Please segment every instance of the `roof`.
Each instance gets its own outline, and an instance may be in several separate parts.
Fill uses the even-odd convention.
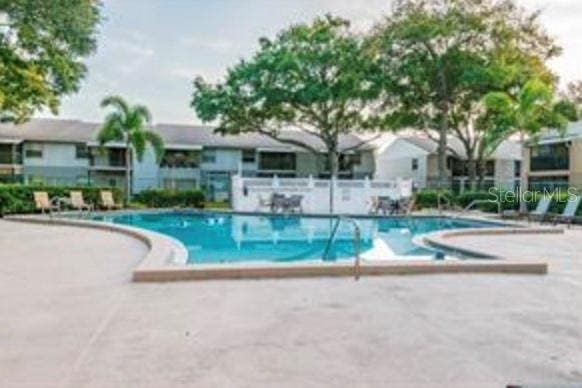
[[[215,128],[211,126],[171,124],[160,123],[153,127],[162,136],[168,149],[189,146],[198,146],[210,148],[262,149],[277,151],[304,151],[304,149],[296,146],[279,142],[267,136],[255,133],[248,133],[237,135],[222,135],[214,132]],[[0,124],[0,142],[23,141],[63,142],[70,143],[96,143],[100,124],[74,120],[46,119],[34,119],[20,125],[6,124]],[[368,150],[380,148],[392,143],[398,139],[402,139],[429,153],[437,153],[437,143],[422,134],[415,134],[409,131],[401,135],[389,133],[378,135],[369,133],[341,135],[339,149],[343,150],[361,145],[360,150]],[[283,130],[280,137],[305,142],[320,151],[325,151],[325,146],[319,138],[296,129]],[[494,157],[500,159],[521,159],[521,148],[519,143],[512,141],[506,141],[494,152]],[[465,156],[465,151],[461,141],[453,137],[449,137],[449,146],[453,148],[458,155]],[[575,128],[582,137],[582,121]]]
[[[39,119],[34,119],[25,123],[17,125],[11,124],[0,124],[0,139],[21,140],[51,142],[87,142],[94,139],[94,135],[99,124],[84,122],[77,120]]]
[[[554,129],[548,129],[541,135],[537,144],[545,144],[558,143],[572,140],[582,138],[582,121],[578,121],[570,124],[569,125],[564,133]]]
[[[493,158],[498,159],[519,160],[522,158],[521,151],[521,145],[519,142],[511,140],[506,140],[500,144],[493,154]],[[420,135],[412,135],[404,136],[403,139],[432,154],[437,152],[438,148],[437,142],[423,135],[419,134]],[[447,143],[449,148],[451,148],[458,156],[465,158],[466,156],[466,151],[462,141],[455,137],[448,137]],[[450,150],[449,154],[453,154]]]
[[[299,151],[304,149],[299,147],[279,142],[267,136],[254,133],[248,133],[237,135],[222,135],[214,132],[215,127],[198,125],[158,124],[153,127],[162,137],[169,148],[190,145],[197,145],[205,147],[222,148],[262,148],[276,150],[290,150]],[[20,125],[6,124],[0,124],[0,140],[5,140],[59,142],[96,142],[100,124],[73,120],[45,119],[34,119]],[[282,132],[280,137],[304,142],[321,151],[325,150],[323,142],[315,136],[309,135],[299,130],[288,129]],[[340,150],[356,146],[362,143],[362,137],[350,134],[340,136]],[[367,144],[360,149],[371,149],[371,145]]]

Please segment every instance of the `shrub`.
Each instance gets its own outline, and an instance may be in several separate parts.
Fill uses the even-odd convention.
[[[438,208],[438,196],[441,195],[447,199],[452,200],[453,196],[452,192],[444,190],[439,191],[437,190],[424,190],[417,193],[415,197],[416,199],[416,205],[419,209],[430,208]]]
[[[75,190],[82,191],[85,201],[96,205],[100,204],[100,190],[111,190],[116,201],[120,201],[122,197],[122,192],[118,189],[114,188],[96,187],[90,187],[84,186],[78,187],[56,186],[33,185],[11,184],[0,184],[0,214],[20,214],[33,213],[37,212],[34,202],[33,195],[34,191],[43,191],[47,192],[50,198],[59,197],[69,197],[69,192]]]
[[[199,190],[189,190],[181,191],[161,189],[151,189],[142,191],[134,196],[135,202],[140,203],[148,207],[156,208],[177,207],[193,207],[200,208],[204,207],[204,194]]]

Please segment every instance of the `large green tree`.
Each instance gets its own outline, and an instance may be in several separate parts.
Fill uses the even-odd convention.
[[[199,78],[195,79],[192,105],[199,118],[206,122],[218,122],[217,132],[235,134],[249,132],[261,133],[282,143],[290,144],[318,154],[320,150],[315,141],[324,144],[332,179],[338,175],[338,155],[349,150],[342,149],[339,140],[341,135],[365,129],[377,91],[376,83],[372,82],[371,62],[362,54],[362,40],[352,34],[347,20],[328,16],[316,19],[313,23],[295,25],[281,32],[273,39],[261,38],[258,52],[251,58],[240,62],[228,70],[225,81],[212,85]],[[305,134],[305,136],[289,136],[288,127]]]
[[[0,26],[0,120],[21,122],[32,116],[36,111],[46,108],[57,114],[61,97],[76,92],[87,71],[82,60],[95,51],[97,27],[100,21],[100,1],[93,0],[0,0],[0,13],[3,17]]]
[[[116,96],[109,96],[102,100],[101,105],[104,108],[112,108],[112,112],[107,115],[97,137],[100,145],[103,149],[107,143],[114,142],[125,143],[126,180],[126,201],[131,200],[132,190],[132,167],[133,155],[138,161],[142,161],[144,155],[147,149],[148,145],[152,147],[158,163],[164,155],[164,142],[160,135],[153,131],[146,129],[151,122],[151,114],[147,107],[140,105],[129,105],[122,97]]]
[[[552,91],[556,78],[544,63],[560,53],[560,49],[546,33],[539,22],[537,13],[527,13],[512,0],[398,0],[395,5],[394,12],[375,27],[368,45],[382,69],[387,111],[382,124],[394,128],[409,127],[424,131],[438,143],[438,186],[447,186],[446,160],[447,154],[455,151],[448,148],[447,139],[451,135],[461,140],[465,153],[459,157],[467,158],[470,182],[475,185],[478,167],[482,162],[491,143],[487,141],[489,131],[494,130],[482,116],[487,114],[483,102],[484,95],[495,91],[513,93],[534,78],[546,83]]]

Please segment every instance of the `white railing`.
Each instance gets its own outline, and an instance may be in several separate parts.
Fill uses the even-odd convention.
[[[282,194],[287,196],[298,195],[302,196],[301,210],[306,213],[329,214],[332,206],[334,214],[366,214],[370,212],[374,197],[389,197],[396,200],[412,196],[413,182],[409,179],[402,179],[387,181],[375,181],[367,179],[361,180],[334,180],[330,190],[330,180],[324,180],[311,178],[245,178],[235,174],[232,178],[232,206],[235,211],[255,212],[259,211],[270,212],[269,201],[273,193]]]

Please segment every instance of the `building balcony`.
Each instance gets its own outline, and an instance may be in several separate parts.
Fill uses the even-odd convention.
[[[549,171],[565,171],[569,170],[569,157],[560,157],[549,156],[545,157],[532,157],[530,161],[530,172]]]
[[[20,152],[6,151],[0,151],[0,165],[18,166],[22,165],[22,155]]]

